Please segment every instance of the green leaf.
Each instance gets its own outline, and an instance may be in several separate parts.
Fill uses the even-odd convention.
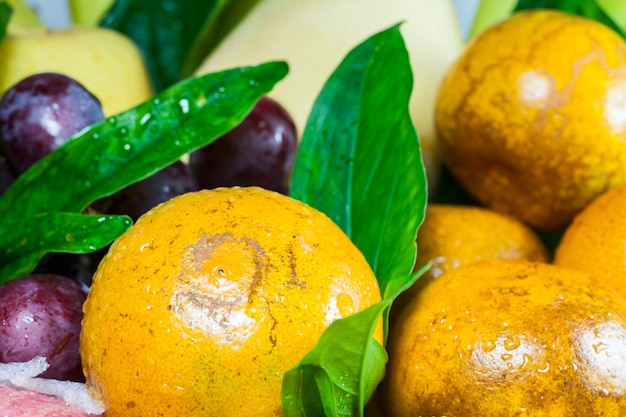
[[[386,338],[388,311],[395,297],[414,282],[418,274],[410,275],[416,256],[416,231],[423,220],[427,199],[426,178],[417,135],[408,111],[409,96],[412,89],[412,74],[407,51],[397,25],[369,38],[350,52],[327,81],[315,103],[306,125],[293,172],[291,186],[291,195],[324,212],[341,227],[363,253],[377,275],[383,296],[382,301],[356,314],[334,322],[322,335],[317,344],[298,365],[284,375],[282,396],[285,416],[362,416],[365,405],[384,375],[387,356],[383,347],[372,338],[379,321],[383,319],[383,342]]]
[[[387,358],[386,350],[372,337],[381,317],[386,314],[397,296],[411,286],[431,265],[427,265],[409,277],[402,276],[390,281],[390,296],[358,313],[332,323],[322,335],[313,349],[298,364],[283,376],[282,395],[284,413],[286,417],[341,416],[362,416],[365,406],[384,377]]]
[[[597,4],[616,25],[621,29],[622,33],[626,33],[626,3],[622,0],[597,0]]]
[[[240,123],[261,96],[271,90],[276,83],[285,76],[288,70],[285,62],[273,62],[254,67],[233,69],[190,79],[177,84],[154,98],[134,108],[93,125],[89,130],[80,132],[63,146],[40,161],[19,177],[0,199],[0,225],[5,226],[15,218],[47,211],[59,211],[80,212],[95,200],[112,194],[130,184],[146,177],[177,160],[183,155],[214,140]]]
[[[594,0],[519,0],[517,5],[514,11],[533,9],[555,9],[585,17],[597,21],[606,25],[615,31],[623,37],[625,37],[626,32],[623,27],[618,26],[615,22],[605,11],[599,4],[599,2]],[[608,5],[611,10],[611,2],[605,2],[605,6]],[[613,8],[614,11],[618,11],[624,7],[622,6],[619,8]],[[624,22],[625,18],[623,16],[617,19]]]
[[[0,4],[0,43],[6,35],[8,24],[10,20],[12,13],[12,9],[8,3],[3,0]]]
[[[191,68],[195,68],[199,62],[217,42],[216,34],[224,34],[214,28],[221,25],[224,11],[230,0],[206,0],[202,1],[192,0],[117,0],[101,20],[100,26],[111,28],[123,33],[133,39],[143,54],[156,91],[159,92],[191,74]]]
[[[371,337],[384,309],[390,307],[391,299],[387,299],[349,317],[333,322],[321,336],[316,345],[301,361],[298,366],[288,371],[283,378],[283,407],[285,416],[362,416],[365,405],[384,376],[384,366],[387,360],[386,350]]]
[[[324,212],[341,227],[363,253],[377,276],[384,298],[387,294],[386,286],[393,277],[406,276],[411,272],[416,256],[415,238],[417,229],[423,219],[427,196],[425,172],[421,158],[418,138],[408,111],[409,96],[412,88],[412,74],[406,49],[398,25],[373,36],[350,52],[328,80],[314,105],[305,129],[292,176],[291,195]]]
[[[159,92],[179,81],[182,77],[182,67],[188,53],[196,41],[197,35],[211,17],[214,11],[220,9],[229,0],[117,0],[100,22],[100,26],[111,28],[123,33],[132,38],[142,51],[156,91]]]
[[[413,285],[422,275],[432,267],[430,262],[425,265],[408,276],[402,276],[396,277],[389,282],[389,298],[395,299],[400,294],[405,291]]]
[[[90,204],[152,174],[177,160],[183,155],[211,142],[240,123],[261,96],[270,91],[276,83],[286,75],[288,68],[285,62],[270,62],[256,67],[238,68],[193,78],[177,84],[156,97],[134,108],[96,124],[81,132],[22,174],[0,198],[0,230],[15,230],[18,224],[43,212],[81,212]],[[29,242],[37,242],[48,230],[43,228],[33,230]],[[3,233],[0,237],[0,251],[12,248],[12,243]],[[61,227],[53,230],[65,237],[68,232]]]
[[[181,73],[182,78],[192,75],[209,54],[226,35],[229,31],[237,25],[241,20],[260,0],[240,0],[236,1],[224,0],[218,0],[213,11],[207,18],[203,26],[198,33],[184,61]]]
[[[0,284],[16,277],[25,275],[31,272],[44,255],[49,252],[87,253],[104,247],[128,229],[133,222],[128,216],[98,215],[86,215],[74,213],[59,213],[42,213],[22,219],[12,224],[12,228],[3,228],[2,240],[4,245],[0,255]]]

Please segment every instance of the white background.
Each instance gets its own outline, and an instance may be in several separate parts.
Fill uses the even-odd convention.
[[[40,15],[45,25],[51,28],[61,28],[69,25],[71,21],[67,0],[25,0],[25,2],[33,7]]]

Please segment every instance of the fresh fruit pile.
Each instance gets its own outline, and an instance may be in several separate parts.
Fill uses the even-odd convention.
[[[0,405],[6,415],[201,416],[377,416],[626,415],[626,277],[624,243],[626,104],[626,42],[618,9],[596,1],[524,1],[505,3],[483,0],[469,41],[463,45],[450,2],[391,0],[383,11],[375,1],[359,0],[360,18],[354,19],[354,4],[320,1],[315,7],[290,0],[265,0],[257,3],[170,1],[101,3],[72,0],[76,20],[87,25],[48,31],[21,2],[0,2],[0,123]],[[505,13],[487,18],[492,8]],[[432,24],[439,36],[425,33]]]
[[[417,410],[425,415],[478,416],[496,416],[526,413],[533,415],[566,416],[570,415],[621,416],[626,409],[626,392],[624,362],[626,350],[626,301],[615,292],[598,282],[593,275],[538,262],[493,260],[471,264],[451,270],[428,285],[405,307],[405,312],[392,329],[388,343],[389,359],[386,378],[382,387],[387,416],[412,416]]]
[[[626,411],[626,272],[624,268],[624,230],[618,227],[624,194],[626,106],[621,98],[626,86],[626,66],[621,53],[626,47],[625,39],[604,24],[556,10],[525,10],[492,25],[476,36],[446,73],[436,99],[436,125],[445,167],[474,206],[454,207],[430,204],[418,236],[418,264],[431,261],[431,270],[400,298],[388,342],[389,361],[379,400],[385,416],[439,415],[464,416],[538,415],[624,415]],[[563,234],[556,244],[553,263],[537,234],[547,231]]]

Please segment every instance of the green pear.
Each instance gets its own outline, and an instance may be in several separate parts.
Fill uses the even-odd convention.
[[[69,0],[69,4],[73,20],[75,23],[89,26],[97,26],[104,15],[110,8],[113,4],[115,0]]]
[[[10,33],[15,33],[26,27],[44,27],[36,12],[31,8],[22,0],[5,0],[12,9],[12,15],[8,25],[7,32]]]
[[[436,144],[434,122],[434,105],[437,88],[447,68],[463,49],[463,40],[454,7],[451,0],[291,0],[264,0],[257,3],[248,15],[231,31],[197,69],[199,74],[241,65],[251,65],[271,60],[286,60],[290,66],[290,74],[269,94],[288,109],[301,133],[312,106],[324,83],[346,54],[359,43],[375,33],[402,21],[401,31],[405,41],[414,73],[414,86],[410,103],[410,113],[420,136],[423,156],[431,187],[436,184],[440,166],[440,159]]]
[[[128,109],[148,99],[153,96],[153,89],[145,63],[141,54],[135,43],[123,34],[110,29],[91,27],[73,26],[68,28],[57,30],[42,28],[31,28],[8,34],[0,45],[0,95],[18,81],[32,74],[43,72],[56,72],[65,74],[74,78],[82,84],[101,101],[104,114],[108,116]]]

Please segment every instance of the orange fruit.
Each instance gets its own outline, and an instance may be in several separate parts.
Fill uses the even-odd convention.
[[[88,388],[105,403],[107,417],[157,416],[282,416],[281,387],[283,373],[297,364],[331,322],[361,310],[381,299],[377,281],[365,258],[342,231],[327,216],[303,203],[280,194],[254,187],[244,188],[235,187],[203,191],[182,195],[158,206],[142,216],[130,230],[115,241],[98,268],[84,308],[84,320],[80,347]],[[381,341],[382,327],[376,336]]]
[[[555,251],[554,264],[588,272],[592,274],[597,280],[610,287],[626,299],[626,186],[621,186],[610,190],[596,198],[581,212],[574,219],[564,233]]]
[[[436,101],[436,125],[443,161],[462,187],[481,204],[515,216],[538,230],[562,231],[578,211],[603,191],[626,182],[626,62],[624,58],[626,43],[620,36],[602,24],[562,12],[549,10],[532,10],[518,13],[486,30],[470,42],[459,58],[449,69],[440,86]]]
[[[601,285],[589,274],[538,262],[502,260],[491,260],[464,266],[450,270],[428,285],[405,309],[396,325],[391,328],[388,344],[389,362],[383,386],[387,416],[481,416],[626,416],[626,302],[609,289]]]
[[[490,259],[521,259],[544,262],[549,262],[549,253],[543,242],[533,230],[515,218],[483,207],[458,205],[438,204],[434,203],[427,206],[425,219],[419,230],[417,238],[418,253],[415,270],[420,269],[429,262],[433,265],[419,280],[421,286],[435,279],[448,270],[463,265]]]
[[[402,294],[394,303],[394,315],[428,283],[450,269],[488,259],[515,259],[543,262],[549,262],[549,253],[545,245],[535,232],[516,218],[483,207],[432,203],[427,206],[424,221],[418,230],[417,241],[418,253],[414,270],[417,271],[430,262],[431,266],[417,281],[414,285]]]

